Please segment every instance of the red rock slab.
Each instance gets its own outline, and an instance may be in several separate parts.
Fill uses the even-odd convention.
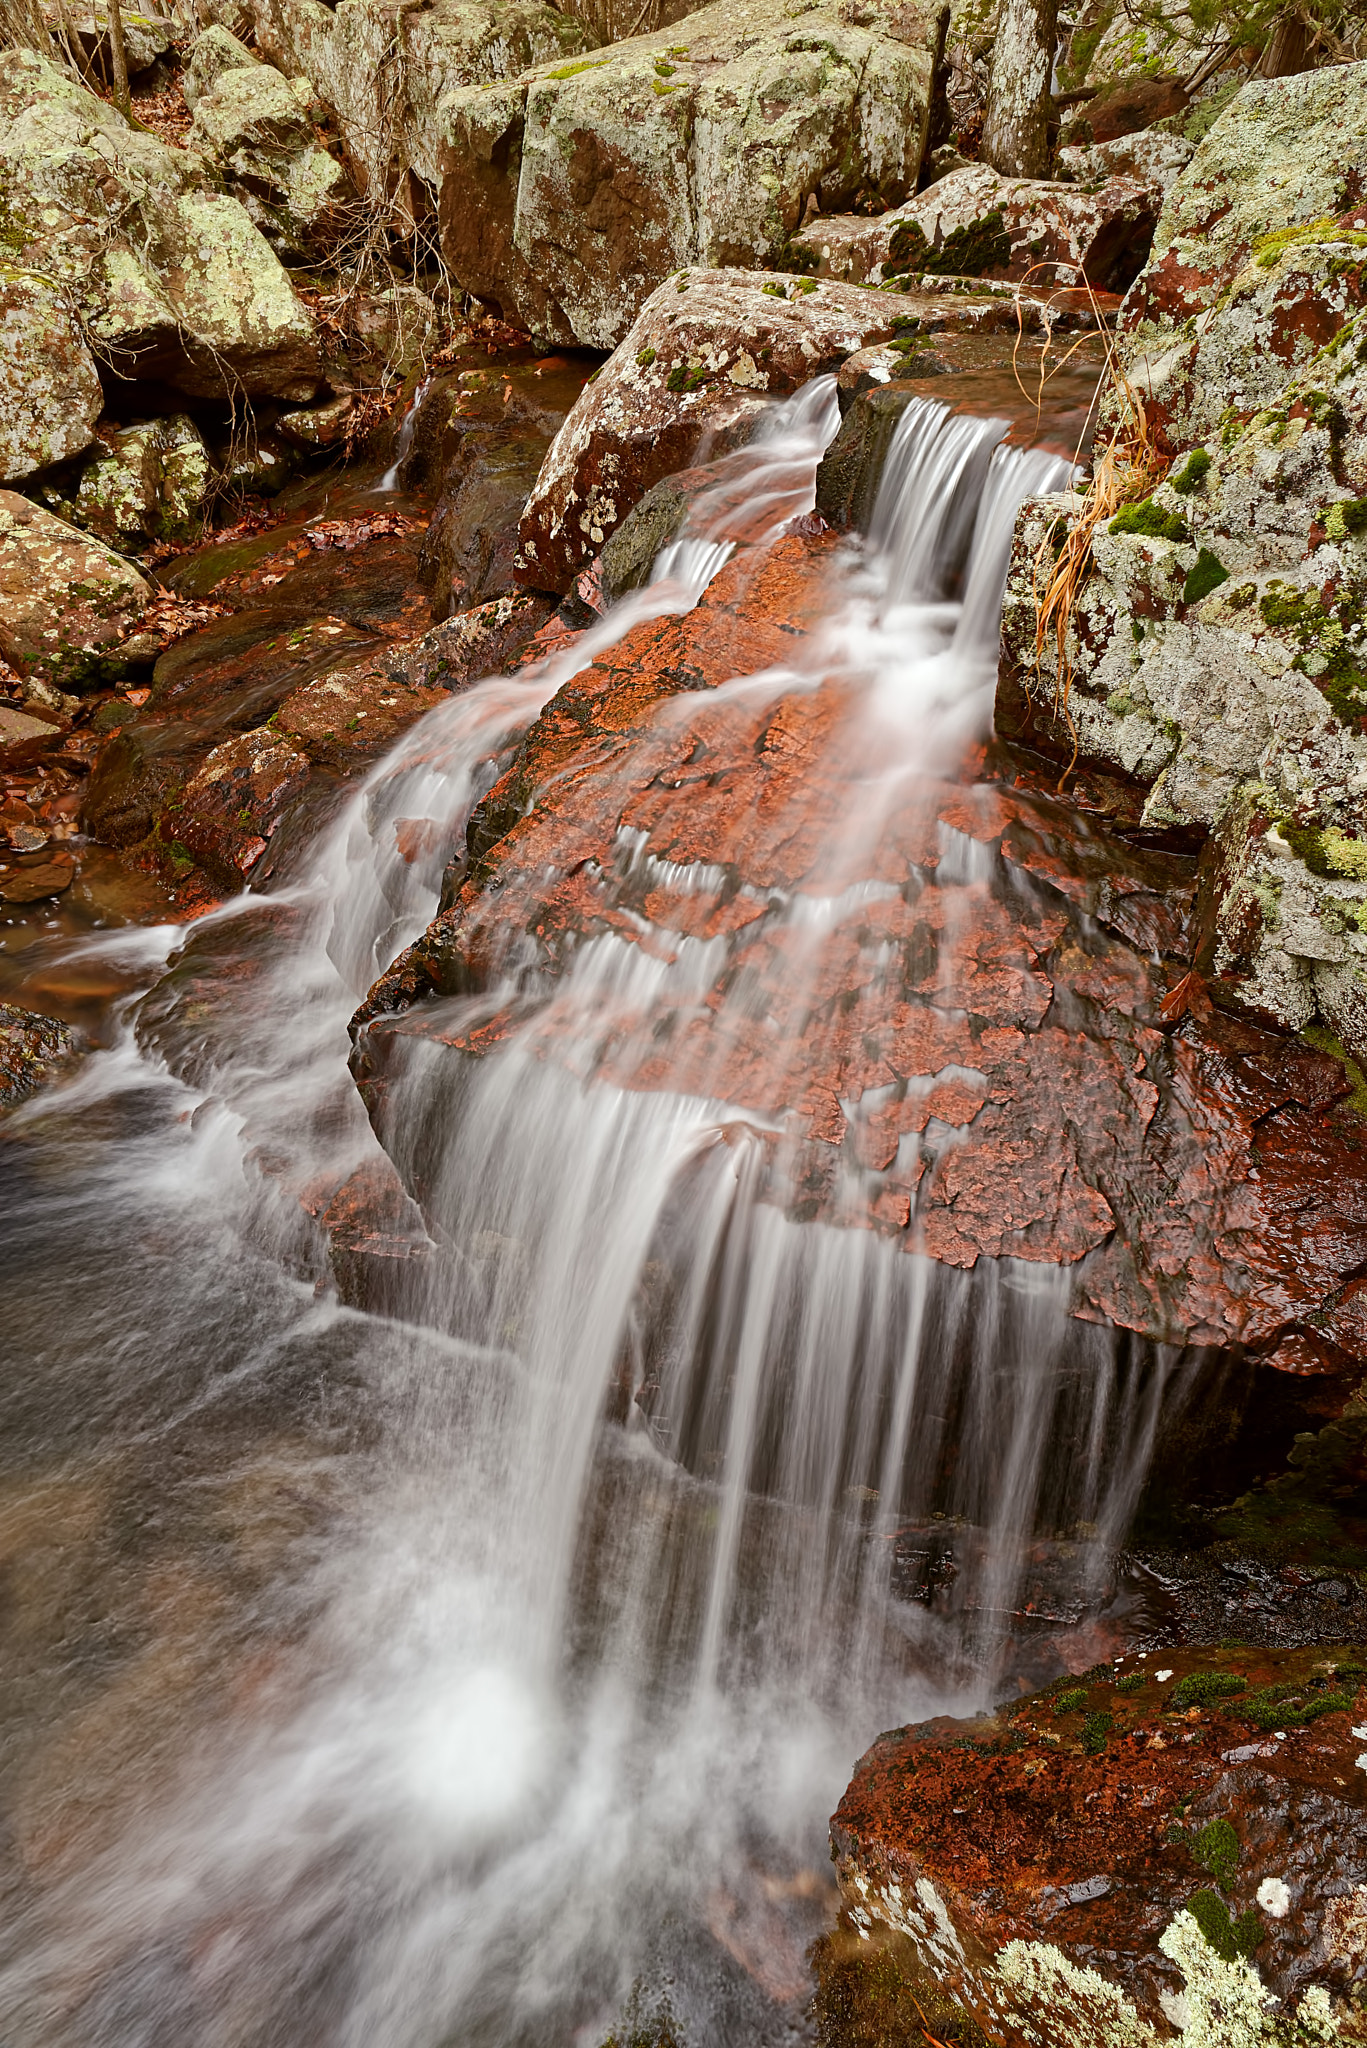
[[[241,888],[263,853],[290,803],[303,791],[309,772],[309,759],[268,727],[240,735],[212,751],[185,787],[179,803],[161,818],[162,838],[181,847],[216,880],[229,889]]]
[[[878,793],[846,679],[822,676],[811,627],[831,604],[838,559],[830,536],[783,539],[766,558],[730,566],[693,614],[641,624],[552,698],[470,824],[468,855],[447,874],[444,909],[358,1012],[357,1071],[384,1134],[380,1097],[405,1035],[447,1028],[423,999],[487,991],[534,960],[533,986],[553,994],[506,1005],[452,1056],[481,1055],[520,1030],[548,1060],[583,1023],[554,992],[585,939],[607,935],[669,963],[692,940],[720,943],[710,987],[601,1009],[596,1071],[615,1085],[715,1100],[775,1134],[768,1196],[797,1213],[875,1229],[957,1267],[1004,1256],[1073,1266],[1073,1310],[1170,1343],[1247,1344],[1298,1370],[1340,1376],[1361,1344],[1365,1298],[1355,1277],[1367,1228],[1361,1121],[1339,1106],[1347,1085],[1337,1060],[1192,1006],[1179,1020],[1163,1009],[1182,968],[1151,957],[1165,935],[1180,960],[1195,863],[1119,842],[1057,797],[986,780],[973,786],[913,775]],[[981,878],[957,882],[944,857],[960,834],[983,847]],[[737,667],[764,675],[727,689]]]
[[[1171,2000],[1188,1988],[1158,1939],[1198,1892],[1214,1893],[1231,1919],[1247,1914],[1255,1966],[1267,1990],[1293,2005],[1313,1983],[1340,1998],[1367,1977],[1367,1775],[1356,1763],[1363,1739],[1351,1733],[1367,1712],[1367,1653],[1336,1648],[1165,1652],[1094,1671],[973,1721],[938,1720],[884,1734],[861,1760],[830,1826],[838,1879],[856,1925],[882,1923],[910,1936],[925,1967],[1002,2048],[1096,2048],[1119,2036],[1097,2028],[1090,1999],[1073,2010],[1033,1988],[1014,1988],[1000,1965],[1008,1943],[1049,1944],[1077,1970],[1093,1971],[1123,1996],[1160,2040],[1175,2032]],[[1219,1695],[1215,1685],[1243,1680],[1242,1690]]]

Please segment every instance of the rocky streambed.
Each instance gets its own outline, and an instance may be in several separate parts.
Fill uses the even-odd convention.
[[[911,10],[707,8],[618,41],[553,8],[421,9],[405,42],[357,0],[225,19],[182,53],[179,130],[153,134],[40,54],[4,52],[8,411],[0,512],[1,1076],[18,1232],[37,1278],[14,1318],[34,1359],[63,1292],[53,1233],[90,1232],[78,1340],[115,1390],[93,1447],[47,1363],[26,1395],[1,1522],[23,1619],[4,1765],[17,1806],[9,1996],[22,2031],[73,1981],[51,2039],[268,2038],[262,1997],[312,2038],[448,2039],[779,2039],[1086,2044],[1354,2040],[1363,2031],[1367,1638],[1363,628],[1367,487],[1363,65],[1250,82],[1185,133],[1185,103],[1064,142],[1049,180],[1008,179],[943,145],[944,26]],[[367,195],[384,189],[411,254],[360,289],[334,290]],[[83,1181],[106,1153],[139,1236],[128,1289]],[[276,1928],[263,1924],[261,1878],[285,1843]],[[834,1802],[835,1900],[811,1859]],[[119,1730],[146,1712],[155,1788]],[[237,1492],[217,1472],[212,1414],[227,1416]],[[146,1444],[176,1461],[166,1511]],[[89,1583],[50,1555],[69,1526]],[[226,1777],[241,1828],[207,1818]],[[260,1295],[233,1329],[239,1264]],[[197,1883],[165,1914],[168,1869]]]

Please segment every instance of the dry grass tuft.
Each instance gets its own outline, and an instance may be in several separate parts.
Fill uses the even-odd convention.
[[[1125,505],[1148,496],[1168,468],[1170,458],[1151,428],[1141,394],[1129,381],[1121,367],[1113,336],[1101,315],[1089,282],[1083,275],[1080,283],[1088,291],[1106,347],[1105,377],[1119,403],[1120,418],[1100,456],[1093,460],[1092,472],[1078,512],[1052,524],[1039,545],[1031,571],[1035,609],[1034,678],[1055,719],[1066,726],[1073,740],[1073,753],[1060,780],[1061,788],[1076,762],[1078,735],[1068,707],[1073,673],[1068,643],[1079,597],[1091,570],[1093,541],[1097,528]],[[1046,339],[1037,406],[1042,402],[1051,334]],[[1085,453],[1080,445],[1075,458],[1081,467]],[[1035,693],[1027,679],[1025,687],[1033,701]],[[1060,542],[1058,531],[1061,522],[1066,527]]]

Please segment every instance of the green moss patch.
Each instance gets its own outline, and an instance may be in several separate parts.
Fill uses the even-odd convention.
[[[1190,541],[1190,532],[1180,513],[1167,513],[1151,497],[1121,509],[1109,523],[1108,531],[1115,535],[1129,534],[1153,538],[1161,538],[1180,543]]]
[[[1205,449],[1198,448],[1191,451],[1182,470],[1169,480],[1173,490],[1183,495],[1189,495],[1195,492],[1212,466],[1212,459]]]
[[[1200,601],[1229,579],[1229,572],[1211,551],[1203,547],[1199,550],[1196,562],[1188,573],[1183,586],[1183,601],[1189,605]]]
[[[1171,1696],[1170,1705],[1175,1710],[1194,1706],[1208,1707],[1247,1689],[1247,1679],[1239,1674],[1220,1671],[1192,1673],[1181,1680]]]
[[[1232,1920],[1227,1905],[1217,1892],[1204,1888],[1190,1898],[1187,1906],[1208,1945],[1222,1961],[1229,1963],[1252,1954],[1262,1938],[1262,1925],[1257,1913],[1247,1912]]]
[[[1190,1851],[1195,1860],[1214,1877],[1223,1890],[1228,1888],[1240,1859],[1240,1844],[1235,1830],[1227,1820],[1220,1818],[1212,1821],[1190,1841]]]

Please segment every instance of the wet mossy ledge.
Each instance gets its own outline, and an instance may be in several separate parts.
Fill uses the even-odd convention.
[[[1367,1643],[1271,1650],[1232,1642],[1212,1649],[1155,1652],[1100,1665],[972,1719],[940,1718],[881,1736],[862,1760],[831,1824],[832,1852],[845,1906],[840,1930],[815,1951],[817,2032],[823,2048],[899,2037],[878,2027],[902,2013],[939,2039],[1005,2048],[1147,2048],[1177,2035],[1202,2048],[1299,2048],[1367,2040]]]

